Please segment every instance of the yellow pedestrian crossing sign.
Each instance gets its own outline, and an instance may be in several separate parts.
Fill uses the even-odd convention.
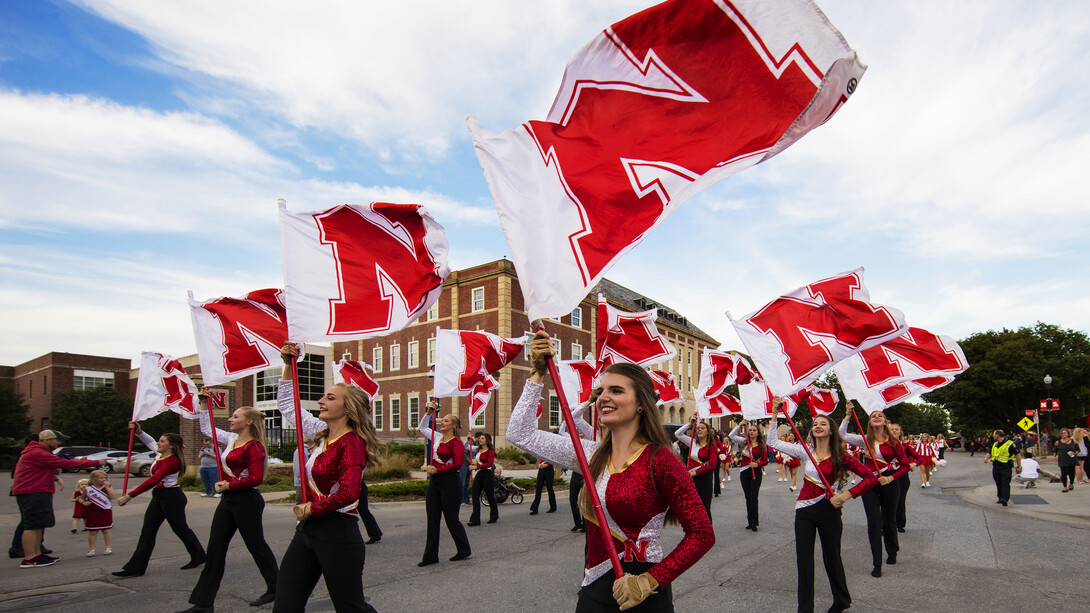
[[[1025,431],[1031,430],[1034,425],[1034,421],[1028,418],[1029,417],[1025,417],[1017,423]]]

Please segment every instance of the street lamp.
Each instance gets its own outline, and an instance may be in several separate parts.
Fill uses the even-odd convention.
[[[1047,394],[1046,409],[1049,414],[1049,445],[1051,446],[1053,439],[1053,425],[1051,389],[1051,386],[1053,379],[1050,375],[1046,374],[1043,381],[1046,386],[1046,396]]]

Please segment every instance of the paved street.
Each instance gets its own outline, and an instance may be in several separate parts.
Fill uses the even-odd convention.
[[[980,454],[950,453],[949,465],[934,475],[931,489],[920,489],[916,480],[909,496],[909,526],[902,538],[898,565],[886,567],[883,578],[872,578],[861,501],[853,500],[845,507],[843,553],[854,611],[1084,611],[1090,588],[1079,573],[1090,533],[1090,485],[1062,495],[1059,484],[1042,484],[1035,490],[1012,489],[1014,495],[1032,494],[1045,504],[996,505],[989,467]],[[456,564],[445,560],[455,552],[444,528],[439,565],[417,569],[424,542],[423,503],[374,504],[373,510],[385,533],[381,543],[368,547],[364,574],[365,594],[379,611],[429,611],[457,607],[503,612],[530,607],[537,613],[573,611],[582,568],[583,534],[569,532],[571,519],[564,496],[558,513],[529,516],[529,498],[521,505],[502,504],[499,524],[468,528],[475,555]],[[108,573],[121,567],[134,548],[147,498],[141,497],[115,513],[114,555],[88,558],[85,535],[70,535],[67,496],[79,475],[65,475],[66,489],[54,497],[59,526],[47,532],[46,542],[62,560],[50,568],[21,570],[16,559],[0,562],[0,611],[70,611],[151,612],[183,610],[200,570],[178,571],[187,560],[183,547],[165,525],[146,576],[119,580]],[[736,476],[712,504],[718,542],[711,552],[673,585],[677,611],[794,611],[796,571],[793,541],[793,493],[777,480],[771,466],[761,492],[761,532],[744,531],[744,499]],[[263,591],[259,575],[241,540],[235,537],[216,607],[221,612],[255,611],[246,604]],[[278,558],[289,543],[294,524],[288,505],[270,504],[265,511],[265,535]],[[191,494],[187,511],[190,524],[204,542],[216,501]],[[13,497],[0,498],[0,530],[6,542],[19,518]],[[829,607],[831,598],[819,560],[815,590],[817,611]],[[307,610],[333,610],[320,583]],[[680,528],[671,528],[668,547],[680,538]],[[1,485],[11,485],[6,472]]]

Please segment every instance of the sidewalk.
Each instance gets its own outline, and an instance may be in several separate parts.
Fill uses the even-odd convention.
[[[1066,493],[1062,492],[1063,486],[1059,483],[1049,483],[1049,478],[1042,474],[1034,488],[1026,489],[1013,478],[1011,485],[1011,500],[1007,508],[1010,512],[1021,515],[1038,517],[1081,527],[1090,527],[1090,484],[1076,484],[1075,489]],[[986,507],[1000,507],[996,503],[996,489],[993,482],[975,488],[963,497],[966,502]],[[1055,474],[1059,473],[1055,463],[1046,458],[1042,463],[1041,470]],[[983,455],[978,454],[970,460],[977,461],[984,467]]]

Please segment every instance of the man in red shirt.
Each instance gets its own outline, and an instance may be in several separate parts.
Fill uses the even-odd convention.
[[[12,490],[16,497],[24,529],[22,540],[24,555],[20,568],[34,568],[53,565],[58,559],[41,553],[43,530],[55,525],[52,498],[55,488],[56,470],[66,468],[92,468],[105,464],[107,460],[68,460],[57,456],[52,453],[69,437],[49,429],[40,431],[37,443],[31,440],[22,451],[16,466]]]

